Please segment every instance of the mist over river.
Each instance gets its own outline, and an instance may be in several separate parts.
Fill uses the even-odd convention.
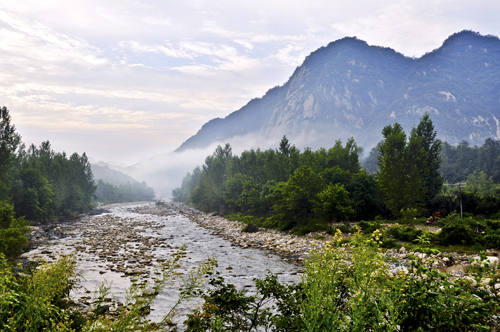
[[[278,275],[279,282],[294,283],[300,281],[300,266],[288,262],[274,253],[266,250],[236,246],[212,230],[201,227],[179,212],[174,206],[164,209],[162,215],[143,213],[156,207],[153,203],[131,203],[105,206],[105,213],[99,215],[87,216],[73,222],[61,224],[49,234],[42,231],[35,232],[35,235],[51,235],[49,240],[23,255],[30,259],[42,259],[48,262],[54,261],[62,254],[72,254],[76,256],[78,270],[82,278],[80,285],[70,296],[85,309],[91,302],[91,298],[97,286],[105,281],[111,284],[111,293],[117,301],[125,302],[126,290],[131,284],[131,278],[138,278],[140,283],[151,282],[155,276],[155,271],[163,260],[167,259],[183,245],[187,246],[186,256],[177,272],[186,275],[209,257],[216,258],[218,265],[217,269],[227,282],[233,284],[239,289],[247,289],[251,294],[255,289],[252,278],[264,278],[268,271]],[[151,306],[150,320],[159,321],[173,306],[177,298],[179,284],[168,285]],[[180,322],[185,318],[184,314],[201,305],[202,299],[194,299],[181,305],[182,314],[173,321]]]

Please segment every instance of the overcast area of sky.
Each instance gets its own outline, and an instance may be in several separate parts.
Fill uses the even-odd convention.
[[[238,0],[146,1],[2,0],[0,7],[0,105],[8,108],[18,131],[27,145],[49,140],[56,151],[86,153],[94,160],[113,161],[129,165],[155,155],[170,152],[195,133],[210,119],[225,116],[245,105],[250,99],[263,96],[268,89],[285,83],[306,56],[318,48],[346,36],[356,36],[372,45],[389,47],[408,56],[420,56],[439,47],[448,36],[465,29],[500,36],[500,0],[380,0],[324,1]]]

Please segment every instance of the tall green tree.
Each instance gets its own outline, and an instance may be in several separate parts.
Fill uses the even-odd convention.
[[[323,181],[320,175],[316,173],[308,166],[302,166],[296,170],[286,183],[282,186],[281,199],[273,206],[279,214],[279,216],[285,223],[285,228],[288,229],[300,223],[306,225],[310,215],[314,207],[317,195],[323,188]]]
[[[232,151],[230,145],[226,143],[225,147],[218,146],[212,155],[207,157],[203,166],[203,172],[199,175],[198,183],[191,196],[191,200],[196,207],[205,211],[214,211],[223,212],[225,205],[223,194],[225,190],[225,183],[228,179],[230,165],[232,157]]]
[[[20,173],[18,180],[20,184],[14,196],[14,207],[17,215],[24,216],[29,220],[40,221],[46,221],[53,213],[53,203],[54,195],[52,187],[46,178],[40,171],[39,169],[30,167],[31,168],[23,168]]]
[[[13,178],[13,169],[16,158],[16,151],[20,144],[21,140],[20,135],[16,133],[15,126],[11,122],[11,118],[9,114],[9,110],[5,107],[0,108],[0,201],[6,200],[10,199],[10,189]]]
[[[390,211],[395,215],[400,215],[401,209],[414,208],[423,208],[425,201],[425,196],[427,191],[426,182],[428,172],[426,162],[426,154],[422,147],[422,138],[414,132],[412,132],[408,141],[405,133],[400,124],[396,123],[393,126],[389,125],[384,128],[382,132],[384,138],[378,159],[379,169],[378,178],[380,188],[385,197],[386,204]]]
[[[433,201],[440,192],[444,182],[444,178],[440,171],[441,163],[441,148],[442,144],[440,140],[436,139],[437,133],[428,113],[425,113],[421,119],[417,127],[412,128],[412,132],[421,137],[421,146],[425,153],[425,158],[428,172],[425,181],[425,185],[427,189],[426,196],[427,203]]]
[[[342,184],[337,183],[335,184],[330,184],[323,189],[317,196],[317,200],[315,202],[315,211],[318,216],[322,217],[323,220],[327,222],[346,220],[350,216],[356,214],[352,207],[352,202],[349,198],[349,194]]]

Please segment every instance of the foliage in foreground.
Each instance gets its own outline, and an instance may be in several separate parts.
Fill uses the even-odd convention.
[[[14,210],[13,206],[5,201],[0,201],[0,252],[6,256],[13,257],[21,253],[22,250],[28,246],[28,239],[25,234],[29,232],[28,223],[22,218],[15,218]]]
[[[255,280],[258,291],[257,295],[248,296],[242,291],[236,291],[233,285],[224,284],[220,278],[214,278],[211,282],[215,288],[206,291],[202,308],[194,312],[186,323],[189,331],[254,331],[258,328],[277,331],[490,331],[499,326],[495,316],[500,307],[499,299],[490,291],[490,286],[500,281],[498,272],[489,269],[486,264],[477,266],[468,279],[451,280],[449,276],[426,267],[422,261],[415,259],[408,270],[401,269],[392,273],[379,247],[381,243],[379,230],[367,236],[358,231],[350,245],[341,245],[340,231],[325,249],[312,251],[311,256],[306,262],[302,282],[295,286],[283,285],[277,282],[275,277],[269,276],[263,280]],[[472,287],[476,283],[482,287]]]
[[[184,246],[168,260],[164,263],[158,277],[153,285],[144,285],[140,287],[135,284],[127,291],[128,295],[125,303],[117,317],[105,314],[104,299],[109,296],[109,284],[103,283],[96,292],[92,306],[93,314],[86,318],[77,310],[74,304],[69,298],[69,293],[77,284],[79,279],[75,269],[75,260],[70,256],[66,256],[51,264],[42,264],[34,271],[32,276],[26,274],[14,273],[15,269],[9,265],[3,254],[0,254],[0,331],[148,331],[169,330],[172,326],[172,320],[177,313],[177,309],[180,303],[187,300],[196,294],[198,289],[203,284],[203,276],[210,272],[216,264],[212,258],[208,260],[183,279],[175,272],[185,252]],[[162,321],[156,324],[148,322],[147,315],[150,305],[164,287],[175,281],[180,281],[180,293],[176,303]]]
[[[500,302],[492,291],[493,285],[500,282],[500,275],[485,263],[470,267],[469,277],[455,280],[428,267],[432,262],[424,262],[415,258],[408,269],[389,269],[389,264],[379,247],[382,241],[380,231],[376,230],[371,234],[356,233],[350,244],[343,244],[340,230],[324,249],[313,250],[306,261],[302,281],[296,285],[281,284],[276,275],[269,274],[264,280],[255,279],[257,293],[251,295],[228,284],[218,275],[212,275],[209,286],[202,293],[204,304],[188,316],[186,323],[187,331],[254,331],[258,330],[289,331],[488,331],[499,328],[496,314],[500,309]],[[77,311],[67,295],[79,280],[74,270],[75,262],[71,257],[64,257],[52,264],[44,264],[34,271],[32,276],[16,273],[0,253],[0,323],[3,331],[155,331],[172,329],[172,321],[180,302],[198,294],[204,275],[210,273],[216,262],[209,260],[181,281],[181,290],[177,303],[159,324],[147,322],[147,314],[151,304],[161,290],[177,277],[175,270],[186,251],[183,247],[164,266],[159,277],[153,285],[138,286],[134,284],[129,290],[127,300],[115,316],[104,313],[104,298],[108,297],[109,285],[103,284],[94,297],[92,308],[95,314],[85,317]]]
[[[41,265],[31,277],[27,275],[15,275],[2,253],[0,255],[0,290],[1,294],[0,301],[0,325],[3,331],[40,331],[44,330],[55,331],[68,331],[75,328],[74,323],[78,323],[80,315],[76,310],[70,308],[68,297],[70,290],[74,287],[77,280],[74,273],[75,261],[69,257],[64,257],[52,265],[46,264]]]

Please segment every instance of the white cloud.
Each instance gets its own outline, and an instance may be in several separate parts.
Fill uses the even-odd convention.
[[[440,46],[447,36],[463,29],[473,29],[485,34],[500,35],[499,2],[492,0],[467,1],[463,0],[381,0],[376,2],[360,0],[347,2],[314,0],[308,1],[263,0],[245,1],[212,0],[168,1],[151,0],[147,1],[89,0],[84,2],[72,0],[4,0],[0,6],[0,98],[11,111],[16,125],[25,138],[35,141],[50,139],[54,146],[66,150],[87,148],[98,159],[129,162],[158,151],[173,149],[196,132],[205,121],[215,117],[223,117],[274,86],[283,84],[308,54],[321,46],[345,36],[357,36],[371,44],[391,47],[404,54],[418,56]]]

